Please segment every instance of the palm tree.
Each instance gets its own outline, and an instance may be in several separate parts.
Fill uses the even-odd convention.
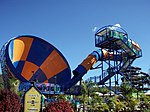
[[[83,80],[81,84],[82,88],[81,91],[82,95],[79,97],[81,102],[83,105],[83,112],[85,112],[85,105],[87,105],[87,107],[91,108],[87,110],[89,111],[93,111],[97,110],[99,105],[102,100],[102,98],[97,95],[96,92],[100,91],[99,90],[99,89],[96,83],[92,82],[93,81],[87,82],[83,82]]]
[[[129,101],[128,103],[129,109],[129,111],[133,112],[136,108],[137,104],[138,106],[140,102],[139,100],[132,97]]]
[[[121,84],[120,88],[123,96],[129,99],[132,95],[133,89],[131,86],[132,85],[128,82]]]
[[[148,112],[150,111],[150,96],[146,96],[145,94],[141,95],[140,96],[140,105],[139,103],[140,109],[141,111]]]
[[[109,112],[109,107],[106,103],[102,103],[99,108],[99,111],[96,112]]]
[[[133,97],[132,94],[136,89],[134,87],[133,88],[129,82],[124,82],[126,83],[121,84],[120,88],[123,96],[122,99],[120,98],[121,101],[126,101],[125,105],[126,103],[126,110],[130,112],[135,110],[135,107],[139,104],[139,100]]]
[[[90,109],[89,110],[93,112],[97,111],[97,109],[98,111],[100,107],[103,102],[103,98],[98,95],[100,94],[96,94],[94,91],[92,95],[91,93],[90,99],[91,98],[89,105]]]
[[[104,86],[100,88],[99,87],[99,92],[103,94],[103,98],[105,94],[111,91],[106,87]]]
[[[89,103],[89,97],[86,95],[88,94],[87,83],[86,84],[83,80],[81,83],[82,88],[81,89],[81,94],[83,95],[79,96],[79,97],[81,104],[82,102],[83,108],[83,112],[85,112],[85,107],[87,103],[88,101]]]

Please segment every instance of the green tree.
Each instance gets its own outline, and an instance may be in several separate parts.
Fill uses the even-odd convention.
[[[10,80],[9,78],[10,90],[11,91],[15,93],[21,97],[22,97],[23,92],[21,92],[18,90],[20,82],[19,80],[15,78],[11,78]]]
[[[81,103],[83,106],[83,112],[85,112],[85,107],[89,101],[88,92],[87,83],[86,83],[83,81],[82,80],[81,87],[81,94],[83,95],[79,96],[79,99]]]
[[[99,107],[99,111],[96,112],[109,112],[109,107],[106,103],[102,103]]]
[[[10,78],[12,79],[9,79],[10,86],[10,90],[16,93],[17,94],[18,93],[18,89],[20,82],[20,81],[15,78]]]
[[[91,98],[89,105],[90,108],[88,109],[92,112],[96,112],[95,111],[99,110],[100,105],[103,103],[103,98],[99,96],[99,95],[94,92],[95,93],[91,94],[90,98]]]
[[[83,107],[83,112],[85,112],[85,108],[87,107],[89,112],[90,110],[92,112],[98,110],[98,107],[102,101],[102,98],[98,96],[99,95],[95,93],[99,91],[98,85],[96,83],[92,82],[83,82],[82,80],[82,87],[81,91],[82,95],[77,98],[79,98],[81,103],[82,103]]]
[[[138,106],[140,101],[139,100],[132,97],[133,98],[130,98],[129,102],[128,100],[129,111],[131,111],[131,112],[135,110],[136,108],[136,106]]]
[[[126,97],[127,100],[131,98],[129,97],[133,97],[132,96],[133,89],[130,83],[128,82],[121,84],[120,88],[123,96]]]
[[[115,110],[115,105],[114,100],[115,100],[117,99],[109,98],[108,102],[107,103],[108,107],[109,105],[109,111],[114,112]]]
[[[145,94],[141,95],[140,96],[140,102],[139,107],[140,105],[140,110],[144,112],[150,112],[150,96],[146,96]]]
[[[123,96],[121,98],[120,96],[120,101],[126,101],[126,103],[124,103],[126,106],[125,110],[126,108],[126,111],[130,112],[135,110],[136,106],[139,104],[139,100],[133,97],[132,95],[133,91],[134,93],[136,89],[133,87],[132,86],[129,82],[126,81],[125,83],[121,84],[120,88]]]
[[[99,87],[99,92],[103,94],[103,99],[105,95],[105,94],[111,91],[106,87],[104,86],[100,88]]]
[[[0,83],[0,89],[3,89],[3,83]]]

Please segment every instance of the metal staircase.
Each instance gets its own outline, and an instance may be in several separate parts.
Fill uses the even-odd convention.
[[[123,29],[119,28],[117,28],[114,30],[110,29],[111,26],[107,26],[109,27],[105,27],[97,31],[95,35],[96,43],[95,42],[96,47],[99,47],[105,49],[109,52],[110,51],[121,52],[122,54],[121,56],[122,60],[121,60],[119,65],[114,65],[110,70],[110,65],[109,67],[104,73],[103,71],[101,77],[100,75],[100,80],[98,84],[103,84],[113,76],[117,73],[123,75],[124,71],[132,64],[135,59],[140,57],[142,56],[142,52],[138,44],[137,44],[133,41],[130,39],[128,39],[128,35],[127,34]],[[117,29],[121,29],[122,30],[116,30]]]

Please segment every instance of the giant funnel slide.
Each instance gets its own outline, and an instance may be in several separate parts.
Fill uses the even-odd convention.
[[[20,82],[27,83],[34,81],[35,81],[42,84],[43,83],[57,84],[61,86],[63,85],[71,79],[71,71],[69,65],[67,61],[60,51],[52,45],[46,41],[40,38],[33,36],[27,35],[23,35],[11,39],[3,46],[1,54],[1,63],[4,83],[5,88],[9,88],[9,79],[14,78],[18,79]]]
[[[118,73],[122,75],[126,69],[130,66],[135,59],[140,57],[142,56],[142,52],[140,46],[132,40],[130,39],[128,39],[127,34],[124,33],[119,31],[110,29],[110,26],[103,28],[97,31],[96,35],[95,33],[96,39],[96,47],[104,48],[99,51],[101,52],[94,52],[87,57],[73,72],[75,76],[72,78],[77,79],[78,77],[80,78],[89,70],[91,69],[94,64],[98,61],[111,60],[120,60],[121,64],[120,65],[118,70],[118,65],[117,65],[110,69],[109,67],[106,74],[105,72],[105,76],[101,76],[101,80],[100,80],[99,84],[103,84],[114,75],[116,74],[114,73]],[[115,54],[107,51],[113,50],[111,49],[121,51],[121,54]]]

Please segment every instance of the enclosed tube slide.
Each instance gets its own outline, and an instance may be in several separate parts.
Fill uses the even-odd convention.
[[[94,51],[90,54],[88,56],[85,60],[82,60],[84,61],[80,64],[78,66],[74,71],[73,69],[73,74],[74,74],[73,78],[64,86],[64,90],[65,90],[71,87],[77,83],[92,67],[93,65],[99,61],[102,61],[110,59],[111,60],[122,60],[122,54],[113,54],[113,52],[109,52],[104,49],[100,49],[96,51]]]

